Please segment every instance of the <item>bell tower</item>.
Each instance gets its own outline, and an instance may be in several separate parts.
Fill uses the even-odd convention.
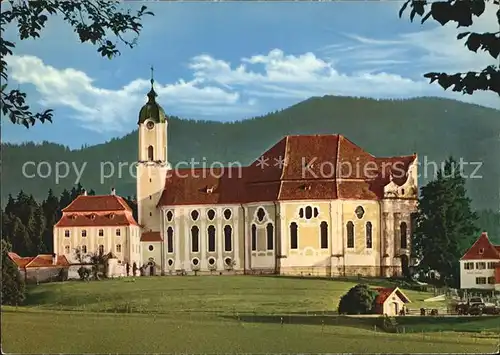
[[[142,228],[142,232],[153,231],[160,232],[160,210],[156,207],[161,196],[165,182],[167,172],[170,167],[167,157],[167,121],[165,113],[163,109],[156,101],[157,94],[154,90],[153,68],[151,68],[151,89],[147,95],[148,100],[144,106],[140,109],[138,124],[138,132],[139,136],[138,143],[137,185],[138,221]]]

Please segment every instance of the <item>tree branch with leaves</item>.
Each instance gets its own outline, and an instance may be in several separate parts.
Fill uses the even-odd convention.
[[[443,26],[450,22],[457,22],[457,28],[464,27],[470,27],[480,17],[485,15],[488,1],[498,6],[500,0],[457,0],[439,1],[407,0],[400,9],[399,16],[401,18],[406,9],[410,8],[410,19],[412,23],[416,16],[420,16],[422,24],[431,18]],[[500,97],[500,63],[489,65],[480,72],[470,71],[466,73],[457,73],[451,74],[440,72],[432,72],[424,74],[424,77],[430,79],[430,83],[436,82],[446,90],[450,87],[452,91],[470,95],[479,90],[496,92]],[[471,51],[476,53],[480,50],[486,52],[498,62],[500,53],[500,5],[496,12],[498,27],[490,32],[479,33],[470,31],[462,32],[457,35],[457,40],[465,39],[465,46]]]
[[[120,1],[112,0],[60,1],[59,0],[43,1],[11,0],[2,2],[3,7],[0,17],[0,75],[2,80],[0,109],[3,116],[8,118],[13,124],[21,124],[28,128],[38,121],[43,123],[47,121],[52,122],[53,110],[49,109],[42,112],[33,112],[30,108],[26,93],[18,89],[7,90],[9,79],[6,56],[14,54],[15,43],[4,39],[4,31],[8,25],[17,25],[19,40],[39,38],[50,16],[61,16],[65,22],[69,24],[78,35],[81,43],[90,43],[97,46],[97,52],[110,59],[120,55],[119,44],[132,48],[136,46],[138,37],[142,28],[141,20],[148,15],[155,15],[144,6],[134,13],[130,9],[126,10],[119,8]],[[134,34],[131,40],[125,38],[127,34]]]

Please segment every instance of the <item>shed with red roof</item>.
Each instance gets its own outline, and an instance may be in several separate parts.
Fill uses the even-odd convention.
[[[398,316],[405,305],[411,302],[407,296],[397,287],[392,288],[374,288],[379,293],[375,301],[375,313],[382,314],[390,316]]]

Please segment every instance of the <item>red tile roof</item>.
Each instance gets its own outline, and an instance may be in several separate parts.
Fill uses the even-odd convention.
[[[467,251],[460,260],[470,260],[493,259],[500,259],[500,246],[494,246],[490,241],[486,232],[483,232],[476,241]]]
[[[33,257],[21,257],[17,254],[12,252],[9,252],[8,255],[10,258],[18,267],[23,268],[30,262],[35,258]]]
[[[409,165],[417,159],[416,155],[387,158],[376,158],[341,135],[301,135],[285,137],[265,152],[262,156],[247,167],[240,167],[212,169],[186,169],[171,171],[167,174],[164,190],[158,204],[159,206],[205,204],[235,204],[249,202],[287,200],[322,199],[364,199],[375,200],[383,198],[383,188],[390,180],[391,171],[394,183],[401,185],[406,182]]]
[[[98,195],[94,196],[80,195],[61,211],[64,213],[60,220],[56,223],[55,227],[81,227],[118,226],[137,225],[137,222],[133,219],[132,210],[121,196],[113,195]]]
[[[70,227],[96,227],[137,225],[137,223],[134,219],[132,213],[127,211],[121,212],[110,212],[88,213],[73,213],[63,212],[63,215],[60,220],[56,223],[55,227],[65,228]]]
[[[383,305],[386,300],[395,292],[396,292],[396,294],[402,301],[406,303],[410,302],[406,295],[404,295],[398,287],[393,287],[395,288],[375,288],[375,289],[378,293],[378,295],[376,299],[376,304]]]
[[[65,208],[61,211],[66,212],[92,212],[115,211],[132,211],[126,202],[122,197],[115,195],[97,195],[93,196],[87,195],[80,195],[74,200]]]
[[[36,256],[31,262],[26,265],[26,268],[37,267],[51,267],[55,266],[58,267],[65,266],[69,266],[70,264],[64,255],[57,255],[56,258],[56,265],[53,265],[53,259],[52,255],[48,254],[41,254],[37,256]]]
[[[152,231],[148,232],[144,232],[142,233],[140,241],[143,242],[161,242],[162,240],[162,238],[160,232],[155,232]]]
[[[15,253],[8,253],[8,255],[15,264],[20,268],[26,268],[49,267],[54,267],[69,266],[70,264],[64,255],[57,255],[57,260],[55,265],[53,265],[53,256],[50,254],[41,254],[34,257],[21,257]]]

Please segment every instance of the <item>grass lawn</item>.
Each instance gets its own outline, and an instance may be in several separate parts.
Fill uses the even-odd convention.
[[[357,318],[333,316],[339,297],[355,284],[350,282],[270,277],[233,276],[219,277],[187,277],[168,277],[138,278],[133,282],[126,280],[108,280],[97,282],[72,282],[44,284],[30,288],[26,306],[17,308],[2,307],[2,350],[8,353],[166,353],[181,352],[185,353],[246,352],[258,353],[279,352],[376,352],[380,353],[403,352],[493,352],[499,340],[497,335],[500,324],[500,317],[441,318],[403,317],[398,321],[405,330],[406,334],[389,334],[376,328],[377,318]],[[416,307],[431,295],[421,292],[405,291]],[[489,335],[481,337],[469,331],[489,331]]]
[[[335,312],[340,298],[349,289],[356,283],[321,279],[244,276],[197,276],[199,277],[158,277],[136,278],[134,283],[130,279],[108,280],[87,283],[76,281],[61,283],[48,283],[30,288],[27,306],[42,309],[77,310],[108,312],[123,312],[130,308],[134,312],[150,312],[161,313],[184,312],[245,313],[266,314]],[[431,293],[403,290],[412,302],[408,307],[418,309],[422,306],[431,307],[443,306],[443,302],[424,303],[423,300],[432,296]]]

